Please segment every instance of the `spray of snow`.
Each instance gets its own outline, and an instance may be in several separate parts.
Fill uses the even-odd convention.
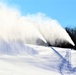
[[[47,40],[51,45],[55,45],[55,42],[56,44],[60,44],[60,41],[61,43],[65,41],[68,42],[74,46],[75,45],[70,37],[67,32],[65,31],[65,29],[61,27],[61,25],[57,22],[57,20],[54,20],[46,16],[45,14],[42,13],[32,14],[32,15],[30,15],[29,14],[26,16],[26,19],[30,20],[35,23],[35,26],[41,33],[45,39]],[[56,43],[57,42],[57,43]]]
[[[48,40],[48,43],[49,41],[51,45],[54,45],[56,40],[58,40],[58,42],[63,41],[61,42],[66,41],[72,44],[73,45],[74,45],[73,41],[71,39],[68,34],[60,25],[57,21],[45,16],[45,14],[40,13],[32,15],[28,15],[24,16],[21,15],[20,11],[17,11],[19,10],[12,8],[7,7],[9,6],[5,6],[2,4],[0,4],[0,38],[6,41],[19,41],[24,42],[28,44],[37,44],[41,45],[39,44],[46,45]]]
[[[67,49],[49,47],[45,47],[41,46],[24,44],[22,42],[34,44],[38,43],[37,42],[37,41],[41,43],[47,43],[48,40],[53,45],[58,38],[58,42],[61,41],[66,41],[74,45],[74,44],[69,36],[64,29],[60,26],[56,20],[53,20],[47,17],[46,18],[44,14],[38,13],[36,16],[35,14],[33,15],[21,16],[20,12],[15,9],[6,7],[7,6],[1,5],[0,6],[0,75],[59,75],[68,74],[76,75],[76,69],[75,65],[76,61],[75,58],[76,56],[76,52],[73,52],[73,50],[71,55],[74,57],[72,61],[74,63],[72,63],[74,67],[73,68],[71,64],[68,60],[70,55],[67,50]],[[12,41],[10,42],[5,42],[7,41]],[[19,42],[14,42],[17,41]],[[10,56],[13,55],[15,56]]]
[[[40,33],[36,28],[35,26],[34,28],[34,24],[31,22],[27,20],[23,17],[20,15],[19,11],[18,11],[15,9],[11,9],[7,7],[1,5],[0,8],[0,38],[6,41],[20,41],[31,44],[44,44],[42,43],[46,44],[46,41]]]

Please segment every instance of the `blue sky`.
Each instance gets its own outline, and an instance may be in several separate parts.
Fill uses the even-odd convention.
[[[29,13],[30,14],[34,14],[40,12],[45,14],[51,18],[55,19],[64,27],[68,26],[71,27],[75,27],[76,25],[76,0],[0,0],[6,3],[11,6],[13,6],[17,8],[21,11],[22,15],[25,15]]]

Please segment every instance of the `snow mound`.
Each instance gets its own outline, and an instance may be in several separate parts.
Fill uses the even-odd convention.
[[[10,55],[34,55],[38,53],[37,51],[32,48],[29,47],[24,45],[23,43],[19,42],[10,42],[0,41],[0,54],[3,55],[3,54]]]

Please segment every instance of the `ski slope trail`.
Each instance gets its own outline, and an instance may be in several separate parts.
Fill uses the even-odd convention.
[[[33,45],[24,44],[19,42],[18,43],[14,43],[10,42],[12,43],[1,42],[0,45],[0,75],[76,75],[76,51],[69,49],[62,48],[52,47],[48,47]]]

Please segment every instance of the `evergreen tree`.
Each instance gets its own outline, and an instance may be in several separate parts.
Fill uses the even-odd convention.
[[[67,27],[65,29],[70,36],[74,43],[75,43],[75,47],[72,48],[76,49],[76,26],[75,28],[71,28]]]

